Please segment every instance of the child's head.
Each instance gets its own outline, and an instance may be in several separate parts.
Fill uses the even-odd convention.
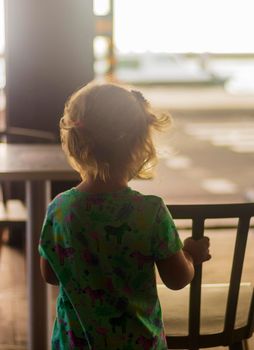
[[[156,153],[152,138],[152,133],[153,129],[159,130],[169,122],[169,116],[164,114],[160,115],[155,115],[141,93],[135,90],[129,90],[126,88],[115,84],[107,83],[99,84],[91,82],[73,94],[68,100],[65,106],[64,113],[60,123],[62,146],[68,157],[71,164],[81,175],[84,180],[88,176],[94,179],[99,178],[103,180],[113,179],[115,174],[125,177],[129,180],[135,177],[147,178],[151,176],[152,167],[155,163],[156,159]]]

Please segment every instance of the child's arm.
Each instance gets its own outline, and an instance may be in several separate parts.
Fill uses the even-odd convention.
[[[49,263],[45,258],[41,257],[40,258],[40,268],[42,276],[45,281],[46,282],[53,285],[58,285],[59,283],[59,282],[56,276]]]
[[[168,257],[168,258],[156,261],[157,268],[161,278],[165,285],[169,288],[175,290],[181,289],[191,282],[194,276],[194,268],[193,264],[192,259],[189,255],[185,255],[183,250],[181,250],[176,253]]]
[[[205,261],[209,260],[212,257],[209,253],[209,239],[205,237],[197,241],[196,241],[191,238],[185,239],[183,249],[165,259],[155,261],[161,278],[165,285],[169,288],[175,290],[181,289],[191,282],[194,276],[195,271],[193,266],[200,264]]]

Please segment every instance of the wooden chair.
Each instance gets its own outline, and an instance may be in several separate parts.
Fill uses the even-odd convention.
[[[2,201],[0,201],[0,228],[6,226],[10,227],[17,226],[17,225],[25,223],[27,220],[27,211],[25,206],[23,202],[17,199],[10,199],[5,203]]]
[[[26,222],[27,218],[26,208],[24,203],[23,194],[24,190],[21,184],[16,185],[16,196],[14,199],[12,194],[11,196],[13,184],[9,183],[0,183],[0,245],[1,243],[3,231],[8,227],[11,232],[15,230],[15,233],[10,235],[9,243],[15,245],[19,244],[20,240],[25,238],[20,236],[20,234],[16,234],[16,232],[24,231],[24,226]],[[47,131],[28,128],[16,127],[8,127],[3,130],[0,130],[0,142],[21,143],[57,143],[58,139],[54,133]]]
[[[4,232],[8,232],[8,243],[13,246],[23,246],[25,238],[25,226],[27,219],[27,211],[25,205],[21,200],[17,199],[9,199],[4,201],[0,197],[0,250],[3,240],[3,236]],[[14,229],[15,233],[11,235],[10,234]],[[0,193],[1,191],[1,185],[0,187]]]
[[[190,286],[178,291],[171,291],[163,285],[158,285],[158,292],[162,307],[164,322],[167,338],[168,349],[185,349],[196,350],[203,348],[226,346],[231,350],[248,349],[247,339],[251,337],[254,329],[254,291],[252,283],[241,283],[241,279],[248,233],[250,228],[250,220],[254,215],[254,203],[245,203],[241,204],[191,205],[169,205],[168,207],[174,219],[191,219],[192,238],[197,239],[203,237],[207,227],[204,223],[206,219],[238,218],[238,225],[234,224],[231,228],[237,225],[236,236],[230,279],[229,283],[202,285],[202,266],[196,267],[195,276]],[[186,328],[186,335],[185,333],[182,328]],[[215,224],[214,229],[218,228]]]

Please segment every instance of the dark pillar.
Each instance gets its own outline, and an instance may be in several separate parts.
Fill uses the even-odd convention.
[[[7,82],[6,93],[7,106],[6,110],[7,122],[7,127],[16,127],[29,128],[53,132],[58,136],[58,122],[63,110],[65,100],[73,91],[93,79],[93,50],[94,22],[92,0],[24,0],[20,1],[12,0],[5,0],[6,12],[6,78]],[[13,137],[9,142],[17,142]]]

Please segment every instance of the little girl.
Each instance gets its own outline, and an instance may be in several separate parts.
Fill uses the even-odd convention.
[[[156,153],[152,138],[153,129],[161,130],[169,121],[169,116],[154,114],[149,104],[140,92],[122,87],[115,84],[98,84],[92,82],[73,94],[66,104],[60,124],[62,146],[73,168],[80,173],[82,181],[78,186],[60,194],[50,203],[43,225],[39,247],[42,275],[47,283],[59,285],[59,293],[57,301],[57,316],[54,326],[52,338],[52,349],[132,350],[145,349],[167,349],[162,320],[161,310],[156,288],[155,263],[163,281],[169,289],[180,289],[190,283],[194,275],[194,265],[210,259],[208,238],[196,241],[189,238],[182,244],[171,216],[161,198],[151,195],[144,195],[128,187],[128,183],[133,177],[148,178],[156,159]]]

